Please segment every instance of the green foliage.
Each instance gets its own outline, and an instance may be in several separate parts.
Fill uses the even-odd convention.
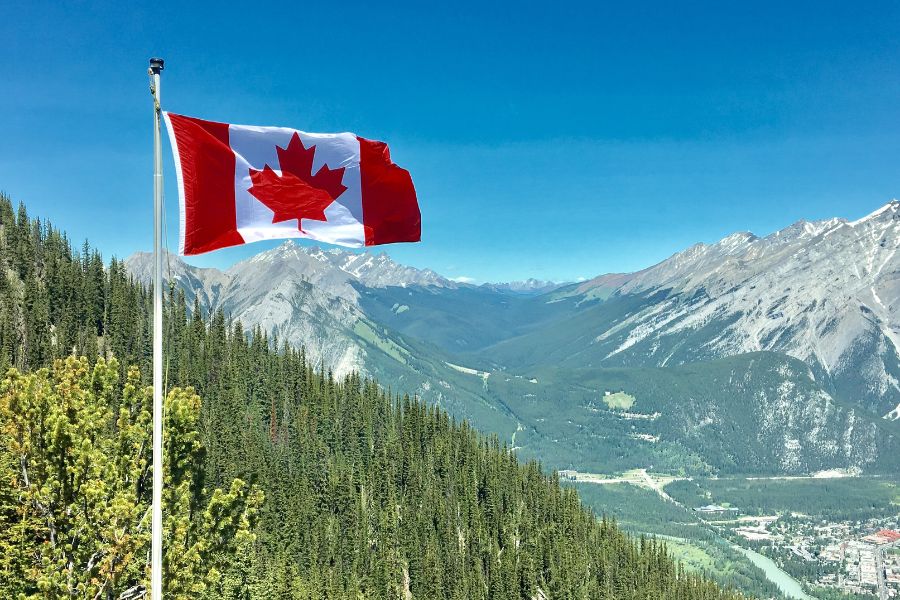
[[[701,525],[693,512],[672,502],[663,500],[655,491],[628,484],[600,485],[589,483],[575,483],[583,503],[596,511],[616,520],[620,527],[636,534],[655,535],[663,538],[673,555],[690,570],[697,571],[714,580],[724,587],[729,587],[764,598],[779,596],[778,587],[768,580],[763,572],[729,544],[707,528]]]
[[[165,315],[168,381],[194,389],[173,389],[167,399],[166,562],[170,597],[245,599],[511,599],[548,598],[723,600],[739,597],[674,564],[663,542],[633,539],[608,519],[598,520],[581,506],[578,496],[534,463],[521,464],[509,448],[415,399],[391,395],[374,382],[353,375],[340,381],[308,364],[303,349],[284,347],[258,330],[248,333],[220,312],[204,316],[196,303],[190,311],[182,294],[169,294]],[[19,369],[10,374],[3,401],[16,405],[4,413],[5,449],[0,455],[0,545],[2,588],[19,595],[92,597],[103,586],[107,596],[145,578],[148,425],[147,392],[138,377],[149,369],[149,297],[146,289],[130,281],[118,260],[97,273],[89,247],[76,254],[65,237],[46,224],[35,225],[0,197],[0,294],[0,360]],[[19,462],[28,439],[27,463],[46,465],[25,484]],[[102,357],[92,371],[84,359],[68,358],[43,371],[48,360],[74,354]]]
[[[578,482],[565,484],[576,488],[584,504],[590,507],[599,514],[615,519],[619,526],[632,532],[698,539],[713,539],[714,535],[703,527],[692,512],[674,503],[664,501],[655,491],[630,484],[621,483],[604,485],[600,484]]]
[[[555,366],[532,369],[521,378],[496,370],[488,380],[486,393],[511,411],[524,428],[515,438],[525,457],[537,456],[557,468],[572,468],[586,472],[612,473],[651,467],[657,472],[697,476],[716,475],[802,475],[826,469],[860,467],[868,473],[896,473],[900,466],[900,424],[869,416],[836,400],[824,402],[821,384],[808,376],[809,369],[799,360],[774,353],[762,352],[663,368],[601,367],[566,370]],[[606,391],[623,390],[636,400],[626,412],[606,406]],[[777,405],[793,412],[789,418],[770,419]],[[785,439],[799,439],[800,447],[787,453]],[[846,444],[831,443],[846,434],[851,436]],[[808,425],[817,422],[813,437]],[[790,396],[782,397],[785,389],[790,389]]]
[[[689,507],[697,507],[709,504],[724,504],[739,508],[742,513],[753,515],[764,515],[796,513],[818,517],[842,520],[861,520],[877,517],[888,517],[896,515],[900,506],[900,488],[896,479],[877,477],[855,477],[831,479],[786,479],[750,480],[742,478],[700,479],[689,481],[677,481],[667,485],[665,491]]]
[[[10,502],[3,507],[14,527],[0,532],[0,548],[12,568],[0,575],[1,586],[22,598],[113,597],[141,583],[147,575],[145,562],[149,541],[150,451],[150,388],[140,388],[137,370],[132,368],[119,396],[117,363],[99,359],[92,369],[86,358],[67,358],[29,375],[11,368],[0,390],[0,450],[7,466],[0,487]],[[198,484],[202,475],[196,422],[200,407],[199,398],[189,390],[174,389],[166,399],[166,496],[164,500],[167,591],[172,598],[195,598],[218,580],[218,569],[226,567],[236,545],[248,539],[261,494],[237,479],[226,494],[218,489],[208,495]]]
[[[871,600],[875,597],[871,594],[864,594],[848,593],[832,588],[813,586],[809,591],[812,596],[819,600]]]

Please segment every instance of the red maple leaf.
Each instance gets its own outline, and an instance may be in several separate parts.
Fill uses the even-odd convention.
[[[262,170],[250,169],[250,176],[253,185],[248,191],[274,212],[273,224],[297,218],[298,228],[302,231],[301,219],[327,221],[324,210],[347,189],[342,183],[344,168],[331,169],[325,164],[313,176],[312,169],[316,149],[315,144],[306,149],[295,131],[286,148],[276,147],[282,174],[276,173],[267,163]]]

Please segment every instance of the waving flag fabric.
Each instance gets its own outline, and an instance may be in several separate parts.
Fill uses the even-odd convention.
[[[166,112],[165,117],[175,158],[181,209],[180,254],[198,254],[221,248],[267,239],[303,237],[334,244],[357,247],[399,242],[414,242],[420,239],[420,214],[415,190],[409,173],[392,162],[387,145],[348,133],[327,134],[309,133],[288,128],[244,126],[213,122]]]

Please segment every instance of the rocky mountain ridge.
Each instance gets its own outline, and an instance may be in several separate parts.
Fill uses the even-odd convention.
[[[205,310],[221,310],[247,327],[259,326],[281,342],[305,346],[310,357],[341,375],[358,370],[445,407],[455,415],[511,441],[519,452],[561,467],[583,467],[614,448],[631,448],[610,464],[623,469],[651,464],[699,472],[801,473],[826,468],[881,469],[900,439],[893,420],[900,419],[900,369],[897,306],[900,301],[900,203],[892,202],[862,219],[801,222],[762,238],[742,231],[712,244],[697,244],[641,272],[602,275],[588,281],[560,286],[542,281],[477,286],[453,281],[434,272],[399,265],[383,254],[327,250],[288,242],[221,271],[196,268],[170,256],[171,279]],[[661,415],[653,423],[596,409],[604,391],[621,389],[634,396],[639,412]],[[140,280],[149,281],[150,255],[138,253],[126,263]]]
[[[237,263],[225,271],[195,267],[173,255],[167,256],[165,280],[171,278],[184,291],[190,303],[196,298],[203,311],[222,310],[231,318],[248,326],[259,326],[272,336],[296,346],[304,345],[312,360],[328,366],[339,376],[355,371],[366,371],[365,350],[357,341],[355,330],[365,318],[358,306],[358,287],[417,286],[454,288],[459,285],[430,270],[422,270],[398,264],[383,253],[356,253],[344,250],[302,246],[287,240],[279,246]],[[152,272],[152,253],[136,253],[126,260],[127,269],[139,280],[149,283]]]
[[[641,296],[655,299],[643,308],[617,320],[596,335],[594,342],[605,349],[603,359],[625,358],[628,363],[638,354],[644,355],[643,364],[667,365],[688,362],[700,356],[720,357],[759,351],[779,351],[807,362],[820,374],[835,380],[839,389],[847,379],[865,378],[862,402],[886,417],[895,418],[900,410],[900,320],[897,313],[900,302],[900,202],[893,201],[854,223],[841,219],[801,222],[762,238],[746,232],[733,234],[712,245],[697,244],[646,270],[622,277],[610,292],[608,279],[600,278],[578,291],[586,295],[606,284],[605,297]],[[697,339],[696,333],[706,328],[710,329]],[[677,343],[694,336],[690,344]]]

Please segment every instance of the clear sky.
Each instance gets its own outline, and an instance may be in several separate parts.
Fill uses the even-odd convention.
[[[496,281],[531,277],[568,279],[643,268],[696,241],[710,242],[739,229],[765,234],[803,218],[860,217],[900,194],[900,4],[893,2],[410,2],[199,3],[195,2],[0,2],[0,189],[69,232],[77,245],[87,237],[109,257],[152,247],[152,115],[145,68],[150,55],[166,58],[162,101],[171,111],[232,123],[291,126],[308,131],[349,131],[390,142],[394,160],[412,172],[423,213],[423,244],[384,247],[396,260],[454,276]],[[194,264],[223,267],[274,244],[260,243],[191,259]],[[177,201],[171,157],[165,149],[171,247],[177,247]]]

